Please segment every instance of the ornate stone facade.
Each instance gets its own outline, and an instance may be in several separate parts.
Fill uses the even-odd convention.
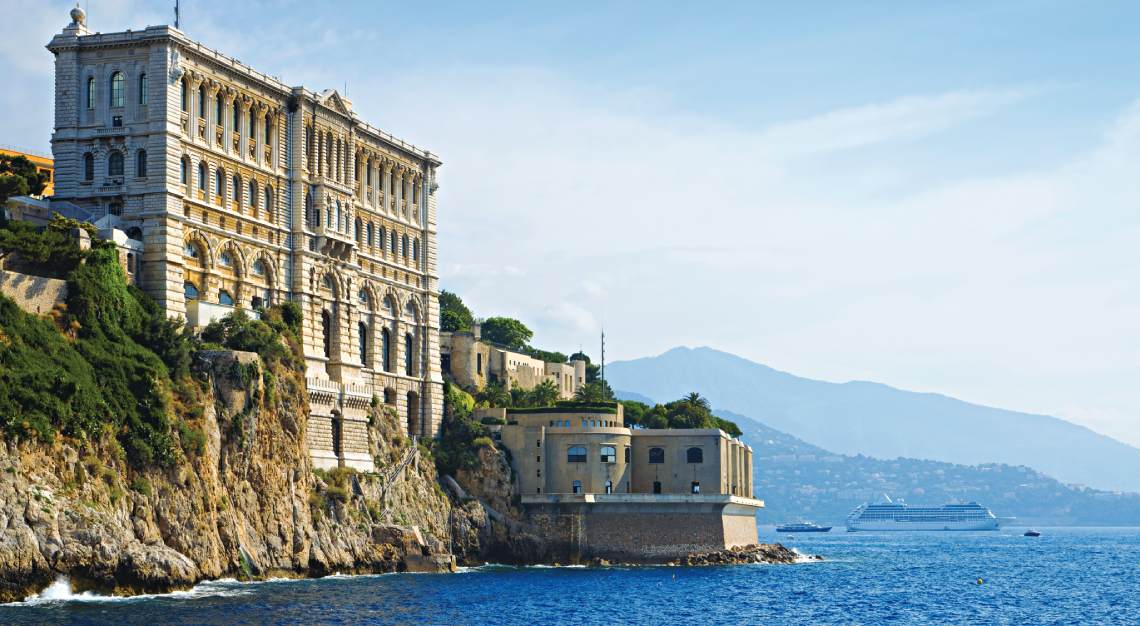
[[[442,379],[439,373],[436,172],[441,160],[362,121],[342,94],[290,86],[192,40],[168,25],[115,33],[89,33],[81,10],[75,9],[70,24],[47,45],[56,56],[54,153],[57,199],[78,205],[97,217],[112,215],[125,231],[139,233],[144,249],[137,282],[173,315],[185,316],[190,324],[201,325],[218,312],[292,300],[304,310],[303,341],[311,406],[309,433],[311,452],[318,467],[343,464],[371,471],[365,424],[373,397],[395,408],[412,436],[436,436],[442,412]]]

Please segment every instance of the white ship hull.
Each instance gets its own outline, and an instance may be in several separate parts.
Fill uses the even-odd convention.
[[[871,522],[854,522],[847,525],[848,532],[863,531],[983,531],[998,530],[1001,524],[999,520],[995,519],[957,522],[909,522],[882,520]]]
[[[936,507],[926,506],[913,507],[900,503],[895,503],[888,498],[886,503],[866,503],[859,506],[848,516],[846,524],[848,532],[863,531],[992,531],[1000,528],[1004,520],[995,516],[986,508],[974,502],[966,504],[949,504]]]

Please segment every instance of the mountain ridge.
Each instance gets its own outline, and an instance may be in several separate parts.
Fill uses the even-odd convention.
[[[634,390],[650,398],[674,398],[694,390],[710,398],[717,407],[751,417],[771,427],[838,454],[861,454],[881,458],[909,457],[969,465],[993,462],[1028,466],[1068,483],[1077,483],[1111,490],[1140,491],[1140,449],[1054,416],[1021,412],[968,402],[941,393],[908,391],[875,381],[831,382],[805,378],[710,347],[675,347],[659,355],[607,364],[607,378],[614,388]]]

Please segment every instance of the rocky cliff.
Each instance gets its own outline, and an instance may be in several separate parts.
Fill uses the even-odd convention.
[[[342,470],[314,471],[303,441],[308,410],[303,378],[284,367],[270,373],[254,353],[217,351],[197,353],[194,368],[203,390],[197,407],[187,407],[192,428],[180,436],[187,453],[169,467],[139,470],[130,465],[113,432],[84,440],[59,436],[50,444],[8,436],[0,447],[0,602],[22,599],[67,574],[76,588],[122,594],[163,591],[218,577],[245,578],[442,569],[451,568],[451,524],[474,527],[463,507],[458,510],[458,521],[438,484],[429,454],[403,435],[392,413],[381,405],[374,407],[368,436],[378,471],[364,475]],[[477,537],[470,537],[459,551],[472,556],[480,551]]]

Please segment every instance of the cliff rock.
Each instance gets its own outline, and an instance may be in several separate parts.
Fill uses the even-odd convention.
[[[304,441],[308,407],[303,378],[292,370],[267,371],[255,353],[212,351],[197,354],[194,367],[203,389],[199,408],[190,407],[189,429],[179,435],[185,453],[170,467],[139,470],[128,465],[123,450],[112,435],[85,441],[58,436],[52,445],[6,438],[0,446],[0,601],[19,600],[42,589],[60,575],[68,575],[76,588],[121,594],[164,591],[219,577],[311,576],[328,574],[451,569],[451,505],[438,485],[431,458],[402,433],[390,408],[374,406],[368,436],[377,471],[359,474],[350,470],[314,471]]]

